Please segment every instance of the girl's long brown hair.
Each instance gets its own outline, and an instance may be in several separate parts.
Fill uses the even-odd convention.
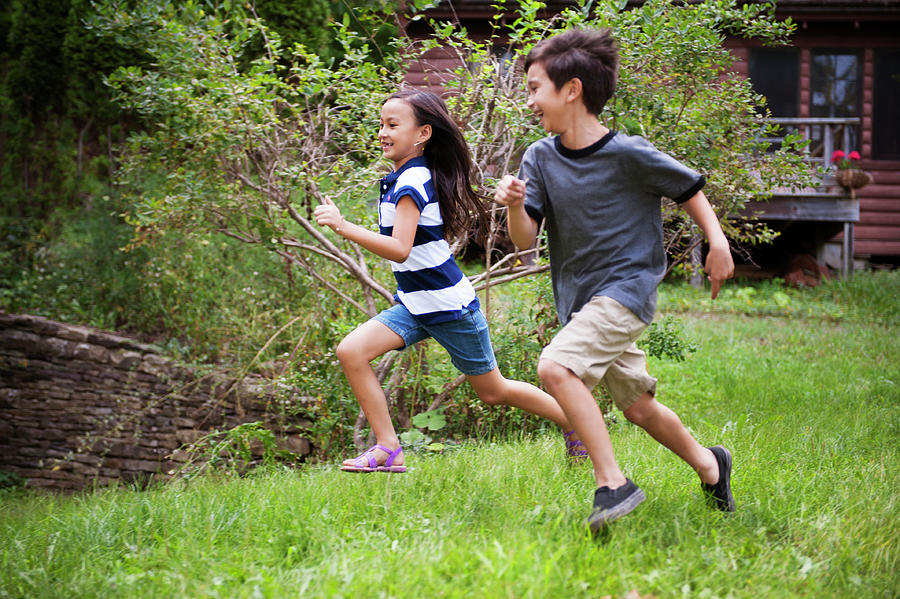
[[[389,99],[399,99],[410,105],[419,126],[427,124],[431,126],[432,134],[424,149],[424,155],[431,170],[444,227],[445,239],[452,240],[468,232],[486,234],[487,230],[486,208],[472,187],[471,177],[473,166],[468,146],[459,127],[451,117],[444,101],[436,94],[422,90],[406,89],[392,94]]]

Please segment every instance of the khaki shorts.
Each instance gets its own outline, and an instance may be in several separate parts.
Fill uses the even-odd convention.
[[[647,372],[645,353],[636,347],[635,342],[647,326],[629,310],[614,299],[604,296],[596,296],[578,311],[542,352],[541,359],[547,359],[566,367],[579,377],[589,389],[593,389],[602,380],[617,406],[623,412],[645,393],[655,394],[657,380]]]

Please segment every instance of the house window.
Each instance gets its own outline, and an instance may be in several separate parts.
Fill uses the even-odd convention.
[[[859,52],[847,51],[833,51],[821,50],[812,53],[810,88],[810,113],[812,117],[829,118],[860,117],[861,61]],[[832,126],[834,148],[851,149],[859,149],[859,126]],[[813,127],[812,133],[813,145],[822,142],[826,135],[825,127]]]
[[[751,50],[749,61],[749,75],[754,91],[764,96],[769,109],[773,117],[796,117],[798,113],[799,61],[799,52],[795,49],[756,48]]]
[[[900,99],[900,49],[885,49],[875,51],[874,77],[873,120],[873,159],[900,160]]]

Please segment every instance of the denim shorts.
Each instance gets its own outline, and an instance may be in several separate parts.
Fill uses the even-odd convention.
[[[461,319],[431,324],[423,323],[402,304],[397,304],[376,315],[373,319],[385,325],[400,336],[407,347],[430,337],[435,339],[450,355],[453,365],[465,375],[476,376],[492,371],[497,366],[490,340],[487,322],[480,310],[464,310]]]

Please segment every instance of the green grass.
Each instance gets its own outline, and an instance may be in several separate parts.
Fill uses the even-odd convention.
[[[701,443],[723,443],[735,453],[734,487],[739,511],[729,517],[706,509],[691,469],[621,417],[611,428],[618,461],[649,497],[634,513],[614,524],[608,537],[592,538],[582,527],[594,491],[589,466],[568,467],[562,454],[562,435],[537,435],[494,444],[472,442],[443,455],[409,454],[410,473],[402,475],[347,475],[330,465],[258,472],[246,478],[208,477],[145,491],[103,490],[66,497],[16,492],[0,495],[0,597],[604,597],[621,597],[634,588],[642,597],[899,597],[900,593],[900,349],[896,319],[877,320],[835,288],[791,297],[793,304],[822,302],[839,307],[842,317],[750,316],[726,309],[680,313],[686,335],[700,347],[686,362],[652,361],[651,370],[660,380],[659,399],[676,410]],[[661,304],[691,292],[670,288]]]

